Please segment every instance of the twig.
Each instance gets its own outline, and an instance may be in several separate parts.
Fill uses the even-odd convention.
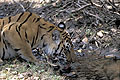
[[[32,5],[34,1],[32,0],[30,4],[27,8],[26,10],[28,10]]]
[[[108,1],[108,3],[116,10],[117,10],[116,6],[113,4],[115,3],[113,3],[109,0]]]
[[[98,19],[103,22],[104,22],[104,20],[98,16],[93,14],[86,11],[84,11],[85,13]]]
[[[72,13],[83,9],[91,5],[92,4],[87,4],[75,10],[70,11],[72,12]]]
[[[93,2],[93,6],[94,5],[101,8],[103,6],[96,3]]]
[[[80,3],[81,2],[85,4],[89,4],[83,0],[82,0],[77,1]]]
[[[24,12],[26,11],[26,10],[23,5],[18,2],[17,2],[14,0],[12,0],[13,2],[21,6]]]
[[[69,5],[73,3],[71,2],[69,2],[62,7],[56,10],[57,11],[62,10]]]

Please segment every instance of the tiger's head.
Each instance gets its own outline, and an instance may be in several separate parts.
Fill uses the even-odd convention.
[[[51,34],[46,35],[45,41],[46,40],[47,40],[45,44],[44,51],[46,55],[47,61],[50,65],[54,67],[54,69],[59,70],[65,72],[70,72],[70,68],[71,70],[70,65],[72,61],[73,63],[76,59],[75,51],[74,51],[70,36],[65,30],[66,27],[64,23],[62,22],[61,21],[58,25],[58,27],[54,27],[56,28],[52,30],[51,33]]]

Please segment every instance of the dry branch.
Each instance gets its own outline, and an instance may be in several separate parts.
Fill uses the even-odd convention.
[[[70,11],[72,12],[76,12],[81,10],[85,8],[90,6],[92,4],[87,4],[83,6],[80,7],[80,8]]]
[[[14,0],[12,0],[13,2],[21,6],[24,12],[26,11],[26,10],[22,4],[18,2],[17,2]]]

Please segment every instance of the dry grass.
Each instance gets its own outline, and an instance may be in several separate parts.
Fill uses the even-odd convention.
[[[65,77],[61,76],[54,74],[55,73],[51,70],[53,69],[51,68],[45,63],[41,62],[40,66],[38,66],[25,62],[21,62],[17,60],[13,61],[7,61],[7,63],[5,65],[1,66],[0,67],[0,80],[64,80],[64,78]]]

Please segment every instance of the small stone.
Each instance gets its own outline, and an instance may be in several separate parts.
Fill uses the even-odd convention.
[[[13,71],[12,73],[13,75],[17,75],[19,73],[17,71]]]
[[[103,35],[102,31],[98,31],[100,32],[97,32],[97,34],[99,37],[103,37]]]
[[[50,3],[52,1],[50,0],[45,0],[46,3]]]
[[[24,78],[25,77],[21,74],[18,75],[20,79]]]

